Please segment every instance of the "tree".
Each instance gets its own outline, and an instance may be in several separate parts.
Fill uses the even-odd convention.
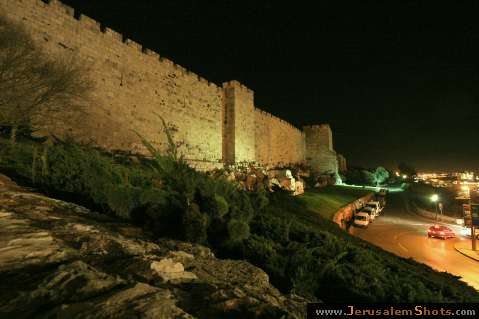
[[[26,127],[31,128],[32,119],[38,115],[50,114],[81,105],[79,101],[84,98],[90,84],[83,69],[72,59],[63,59],[59,58],[55,60],[48,58],[34,42],[26,30],[20,25],[0,16],[0,126],[6,126],[11,128],[11,140],[14,144],[18,127]]]
[[[373,173],[368,170],[362,170],[362,173],[361,171],[364,180],[363,184],[370,185],[375,185],[375,177],[374,173]]]
[[[345,176],[346,180],[348,184],[357,185],[372,185],[374,182],[373,174],[366,169],[359,167],[350,167],[346,173]]]
[[[362,173],[362,169],[354,167],[350,167],[346,173],[345,176],[347,183],[353,185],[359,185],[364,183],[364,177]]]
[[[376,168],[373,174],[374,178],[374,182],[376,186],[378,186],[383,183],[388,179],[390,175],[388,171],[383,167],[380,166]]]

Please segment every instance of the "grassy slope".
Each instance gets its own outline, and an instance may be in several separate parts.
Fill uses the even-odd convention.
[[[327,219],[332,219],[333,215],[337,212],[339,208],[369,193],[371,191],[355,188],[350,188],[339,186],[329,186],[327,187],[308,190],[298,199],[310,210],[318,214]]]

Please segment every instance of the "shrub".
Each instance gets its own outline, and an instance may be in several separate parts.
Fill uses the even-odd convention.
[[[228,223],[228,229],[229,237],[231,242],[243,241],[243,240],[248,238],[250,234],[250,230],[248,224],[244,221],[239,220],[235,219],[231,219]]]
[[[187,209],[183,217],[183,222],[184,236],[187,241],[201,243],[205,243],[207,240],[208,216],[200,211],[199,207],[196,203],[192,203]]]
[[[117,158],[90,147],[66,143],[57,143],[46,148],[30,141],[11,146],[7,143],[0,148],[0,168],[32,181],[35,175],[35,185],[48,192],[57,192],[70,195],[72,199],[94,204],[101,210],[125,219],[131,219],[153,230],[157,236],[181,239],[210,245],[219,257],[244,258],[267,272],[272,283],[286,294],[292,290],[297,293],[330,302],[354,300],[360,302],[475,302],[479,300],[477,292],[449,274],[435,272],[430,268],[411,260],[400,258],[345,233],[331,222],[308,210],[299,199],[279,191],[271,194],[259,191],[252,193],[237,191],[236,186],[221,178],[212,179],[205,174],[194,171],[182,161],[156,154],[154,162],[144,160],[142,164],[125,163]],[[44,159],[38,160],[45,153]]]

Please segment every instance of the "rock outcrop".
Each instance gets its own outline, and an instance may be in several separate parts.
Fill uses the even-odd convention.
[[[296,296],[285,296],[272,286],[266,273],[244,261],[217,259],[208,248],[194,244],[165,239],[153,242],[139,229],[70,203],[48,198],[21,188],[0,174],[0,318],[305,318],[305,300]]]

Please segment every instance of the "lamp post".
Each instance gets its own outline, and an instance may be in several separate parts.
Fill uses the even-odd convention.
[[[430,199],[435,205],[435,214],[436,212],[435,218],[437,222],[438,219],[438,214],[437,201],[439,200],[439,196],[437,194],[433,194]]]
[[[475,229],[474,224],[472,218],[472,203],[470,193],[470,187],[467,185],[465,185],[461,187],[462,190],[466,192],[468,201],[469,202],[469,206],[471,210],[471,237],[472,247],[471,247],[473,251],[476,251],[477,247],[476,249],[477,243],[476,245]]]

